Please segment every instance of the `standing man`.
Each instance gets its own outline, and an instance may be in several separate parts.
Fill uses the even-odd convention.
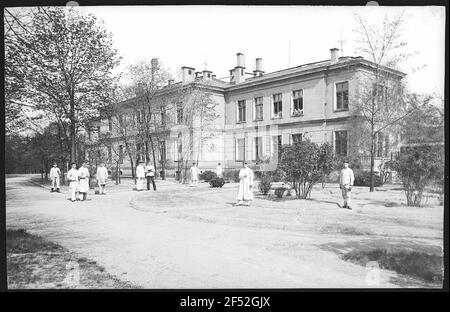
[[[108,179],[108,171],[103,162],[101,162],[99,167],[97,169],[96,178],[98,183],[99,189],[99,194],[101,194],[105,195],[105,189]]]
[[[52,182],[51,191],[53,193],[56,186],[56,192],[60,192],[60,177],[61,173],[59,168],[58,168],[56,163],[54,163],[53,166],[50,171],[50,178]]]
[[[147,183],[147,190],[150,190],[150,182],[151,182],[153,186],[153,190],[156,191],[156,187],[154,179],[155,175],[155,168],[151,163],[149,160],[147,163],[147,166],[145,167]]]
[[[69,182],[69,185],[71,193],[71,201],[74,202],[76,201],[76,194],[78,190],[78,171],[76,168],[76,164],[74,163],[72,163],[71,168],[68,172],[67,174],[67,178]]]
[[[344,202],[343,208],[346,208],[351,209],[351,190],[353,186],[354,180],[354,176],[353,171],[350,167],[349,169],[349,165],[348,161],[344,161],[343,166],[345,167],[341,170],[340,175],[340,187],[342,191],[342,195]]]
[[[79,198],[82,202],[83,201],[87,199],[87,194],[89,190],[89,171],[87,167],[86,166],[86,161],[83,161],[81,166],[78,170],[79,187],[78,192],[79,190]]]
[[[145,169],[142,161],[139,161],[139,163],[137,167],[136,168],[136,175],[137,179],[136,186],[137,191],[142,191],[145,177]]]
[[[243,168],[240,170],[239,175],[240,182],[239,183],[239,189],[237,198],[238,202],[237,205],[244,205],[249,206],[254,197],[253,196],[253,182],[254,176],[253,172],[248,166],[247,162],[243,162]]]
[[[195,161],[190,169],[191,179],[191,185],[193,186],[197,186],[198,184],[198,178],[199,174],[198,167],[197,168]]]
[[[221,163],[218,163],[218,166],[216,168],[216,173],[217,177],[222,178],[223,176],[223,168],[221,167]]]

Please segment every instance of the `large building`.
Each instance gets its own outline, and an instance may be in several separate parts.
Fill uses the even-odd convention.
[[[354,125],[355,113],[352,109],[352,102],[360,92],[361,84],[367,74],[377,69],[375,64],[361,57],[338,57],[338,49],[330,49],[330,59],[269,73],[263,72],[262,59],[258,58],[251,73],[245,66],[244,55],[238,52],[236,66],[230,70],[229,82],[219,79],[210,71],[196,72],[194,67],[182,67],[182,80],[176,83],[171,79],[166,86],[161,87],[151,96],[152,105],[167,108],[158,112],[162,121],[166,117],[168,126],[162,129],[156,125],[153,129],[157,142],[150,143],[157,146],[157,163],[164,162],[164,168],[167,175],[173,175],[184,166],[188,166],[195,160],[201,170],[214,168],[220,161],[225,169],[238,168],[244,160],[257,165],[263,158],[276,165],[278,148],[282,145],[294,143],[305,138],[318,143],[328,142],[332,144],[336,154],[344,156],[358,152],[351,144],[351,135]],[[110,144],[104,157],[113,166],[112,153],[117,152],[123,173],[128,175],[132,167],[129,157],[125,154],[133,154],[131,160],[145,159],[149,157],[149,153],[143,153],[144,146],[149,146],[150,142],[143,142],[136,133],[128,132],[127,144],[114,128],[111,115],[107,121],[105,117],[96,126],[98,131],[110,133],[109,140]],[[141,95],[115,105],[122,112],[118,118],[127,116],[143,123],[140,110],[146,95]],[[199,96],[199,92],[208,95],[208,101],[212,102],[207,113],[215,117],[204,124],[198,111],[191,111],[195,105],[206,100]],[[395,144],[387,139],[381,139],[377,148],[378,162],[389,156],[389,152]],[[406,75],[396,70],[384,67],[383,71],[389,74],[390,79],[399,81]],[[186,123],[187,114],[193,116],[192,123]],[[98,150],[96,156],[101,158],[103,154]],[[182,90],[197,90],[194,92],[182,92]]]

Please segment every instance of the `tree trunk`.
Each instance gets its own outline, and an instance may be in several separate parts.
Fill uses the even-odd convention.
[[[374,160],[375,156],[374,145],[375,138],[374,140],[374,135],[372,135],[371,138],[371,142],[370,161],[370,192],[374,192]],[[373,134],[373,129],[372,128],[372,132]]]
[[[73,92],[74,91],[70,92],[70,131],[71,151],[71,163],[75,162],[77,161],[76,156],[76,130],[75,109],[75,105]]]

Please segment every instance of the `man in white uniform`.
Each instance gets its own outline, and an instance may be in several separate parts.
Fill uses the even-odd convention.
[[[157,191],[156,190],[156,185],[154,180],[155,174],[155,167],[151,164],[150,160],[147,164],[147,165],[145,168],[147,183],[147,190],[150,190],[150,182],[151,182],[153,186],[153,190]]]
[[[238,202],[237,205],[244,205],[249,206],[254,197],[253,196],[253,182],[254,176],[253,171],[249,168],[247,163],[245,162],[244,161],[243,167],[240,171],[239,174],[239,178],[240,180],[239,185],[239,189],[237,198]]]
[[[67,174],[67,178],[69,182],[69,185],[71,193],[71,201],[74,202],[76,201],[76,194],[78,190],[78,171],[76,168],[76,164],[74,163],[72,163],[71,168],[68,172]]]
[[[85,161],[83,161],[81,166],[78,170],[78,175],[79,183],[78,190],[79,194],[79,198],[82,202],[83,201],[87,199],[87,195],[89,188],[89,171],[87,167],[85,166],[87,165]]]
[[[343,165],[345,167],[341,170],[340,175],[340,187],[342,191],[342,196],[344,200],[344,203],[343,208],[346,208],[351,209],[351,190],[353,186],[354,180],[354,176],[353,171],[350,167],[349,169],[349,164],[346,160]]]
[[[50,171],[50,177],[52,184],[51,188],[51,192],[54,192],[56,186],[56,192],[60,192],[60,177],[61,173],[59,168],[58,168],[56,163],[54,163],[54,164]]]
[[[145,178],[145,169],[141,160],[136,168],[136,175],[137,179],[136,186],[137,191],[142,191],[143,189],[144,182]]]
[[[222,178],[223,176],[223,168],[222,168],[220,163],[218,163],[218,166],[216,168],[216,173],[217,177]]]
[[[108,179],[108,171],[103,161],[97,169],[96,178],[98,183],[99,189],[99,194],[104,194],[105,196],[105,189]]]
[[[199,173],[198,166],[197,168],[195,161],[190,169],[191,179],[191,185],[193,186],[197,186],[198,184],[198,179]]]

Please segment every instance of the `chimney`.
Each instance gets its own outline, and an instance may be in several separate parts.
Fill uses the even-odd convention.
[[[158,67],[158,58],[152,58],[151,61],[151,69],[152,73],[155,73],[157,71]]]
[[[254,75],[254,77],[258,77],[263,75],[264,71],[262,71],[262,58],[256,58],[255,63],[255,70],[253,71]]]
[[[202,71],[203,75],[203,80],[210,80],[211,78],[212,71],[206,70],[206,69]]]
[[[244,55],[241,53],[237,53],[237,65],[234,69],[230,70],[230,83],[234,83],[235,84],[243,82],[245,79],[245,74]]]
[[[195,68],[184,66],[182,68],[182,83],[188,83],[194,81],[194,74]]]
[[[240,67],[245,68],[244,54],[240,53],[241,52],[237,53],[237,66],[235,67]]]
[[[332,48],[331,50],[330,48],[331,56],[330,61],[331,63],[335,63],[338,62],[338,53],[339,49],[337,48]]]

